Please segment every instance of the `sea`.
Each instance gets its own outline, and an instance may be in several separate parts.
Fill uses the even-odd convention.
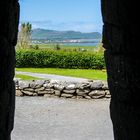
[[[90,47],[94,46],[98,46],[100,44],[101,40],[102,39],[86,39],[84,40],[80,41],[82,42],[71,42],[61,43],[61,45],[72,46],[92,46]]]
[[[94,46],[98,46],[100,42],[95,42],[97,43],[61,43],[61,45],[72,46],[92,46],[90,47]]]

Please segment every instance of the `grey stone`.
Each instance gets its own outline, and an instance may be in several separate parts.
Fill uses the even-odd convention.
[[[37,94],[40,95],[48,94],[48,92],[46,91],[38,91]]]
[[[72,99],[77,99],[77,96],[73,96]]]
[[[71,94],[67,94],[63,93],[62,92],[61,97],[72,98],[74,96]]]
[[[92,91],[87,95],[92,96],[98,93],[98,90],[94,90]]]
[[[19,85],[19,80],[18,79],[14,79],[15,84],[16,86]]]
[[[68,85],[64,88],[67,90],[75,90],[76,89],[76,85],[75,84],[72,84]]]
[[[45,89],[46,94],[54,94],[55,90],[53,89]]]
[[[38,96],[38,94],[37,93],[33,93],[33,96]]]
[[[55,84],[54,87],[54,89],[62,91],[65,87],[65,86],[57,84]]]
[[[79,95],[75,98],[79,99],[83,99],[83,96],[79,96]]]
[[[16,90],[16,96],[21,97],[19,96],[23,96],[23,94],[20,90]]]
[[[57,96],[61,96],[61,91],[57,90],[55,90],[55,95]]]
[[[42,84],[49,82],[49,80],[35,80],[36,82],[36,84],[40,85],[44,85]]]
[[[111,98],[111,95],[105,95],[106,98]]]
[[[52,96],[49,94],[44,94],[44,97],[49,98]]]
[[[50,83],[50,80],[44,80],[44,84],[49,83]]]
[[[43,83],[43,88],[44,86],[47,90],[48,89],[54,88],[54,85],[50,83],[45,83],[44,85]]]
[[[84,90],[80,89],[77,89],[76,91],[77,95],[82,96],[83,96],[89,93],[90,91],[91,90],[85,89],[86,90],[82,89]]]
[[[90,95],[93,99],[97,99],[105,97],[105,91],[101,90],[94,90],[93,92],[92,90],[89,94],[89,97]]]
[[[47,88],[48,87],[48,83],[44,83],[46,84],[43,84],[43,87]]]
[[[73,94],[77,91],[75,90],[63,90],[64,93],[71,94]]]
[[[93,83],[92,81],[90,88],[93,90],[97,89],[101,89],[103,86],[103,82],[101,81],[94,81]]]
[[[36,86],[36,84],[34,80],[31,82],[30,83],[30,87],[34,89]]]
[[[27,91],[21,90],[23,94],[30,96],[33,96],[33,92],[29,91]]]
[[[36,80],[35,82],[36,84],[36,88],[39,88],[43,86],[43,84],[47,81],[43,80]]]
[[[103,85],[102,89],[106,90],[110,89],[108,87],[108,83],[106,82],[104,82]]]
[[[105,90],[105,97],[107,98],[111,98],[111,95],[109,90]]]
[[[108,95],[110,95],[110,91],[109,90],[105,90],[105,94]]]
[[[19,90],[19,86],[16,86],[15,89],[18,90]]]
[[[52,79],[50,81],[51,84],[60,84],[60,81]]]
[[[30,81],[19,81],[19,87],[20,89],[29,88],[30,83],[28,82]]]
[[[79,85],[79,89],[85,89],[90,88],[90,83],[89,82],[87,83],[83,83]]]
[[[42,87],[35,89],[35,92],[41,91],[45,90],[45,87]]]
[[[30,87],[33,88],[38,88],[42,87],[45,82],[45,80],[34,80],[30,83]]]
[[[86,99],[92,99],[90,96],[86,95],[83,97]]]
[[[30,88],[24,88],[24,91],[29,91],[34,92],[34,89]]]

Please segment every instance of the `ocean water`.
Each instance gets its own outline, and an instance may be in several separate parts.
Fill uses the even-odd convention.
[[[60,45],[73,46],[92,46],[90,47],[95,46],[99,45],[99,41],[98,43],[63,43]]]

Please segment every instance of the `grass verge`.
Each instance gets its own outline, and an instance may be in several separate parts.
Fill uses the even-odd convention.
[[[20,78],[22,80],[40,80],[42,78],[38,78],[30,76],[19,74],[17,74],[16,73],[15,78]]]
[[[65,76],[69,76],[83,78],[95,80],[107,80],[107,76],[106,72],[105,72],[101,70],[84,69],[68,69],[52,68],[16,68],[16,71],[29,72],[38,73],[49,74],[53,74]]]

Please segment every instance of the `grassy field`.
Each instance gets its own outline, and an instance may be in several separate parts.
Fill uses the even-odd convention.
[[[59,44],[58,47],[63,50],[78,50],[76,51],[81,50],[92,51],[96,51],[97,50],[97,46],[79,46],[69,45],[65,45]],[[56,49],[57,45],[58,44],[38,44],[37,46],[41,49]],[[31,46],[35,46],[37,45],[33,45]]]
[[[16,71],[29,72],[38,73],[49,74],[53,74],[65,76],[69,76],[83,78],[95,80],[106,80],[107,78],[106,72],[101,70],[97,70],[85,69],[67,69],[51,68],[16,68]],[[28,76],[27,79],[24,76],[24,79],[29,80],[28,79]],[[29,77],[31,80],[33,79]]]

